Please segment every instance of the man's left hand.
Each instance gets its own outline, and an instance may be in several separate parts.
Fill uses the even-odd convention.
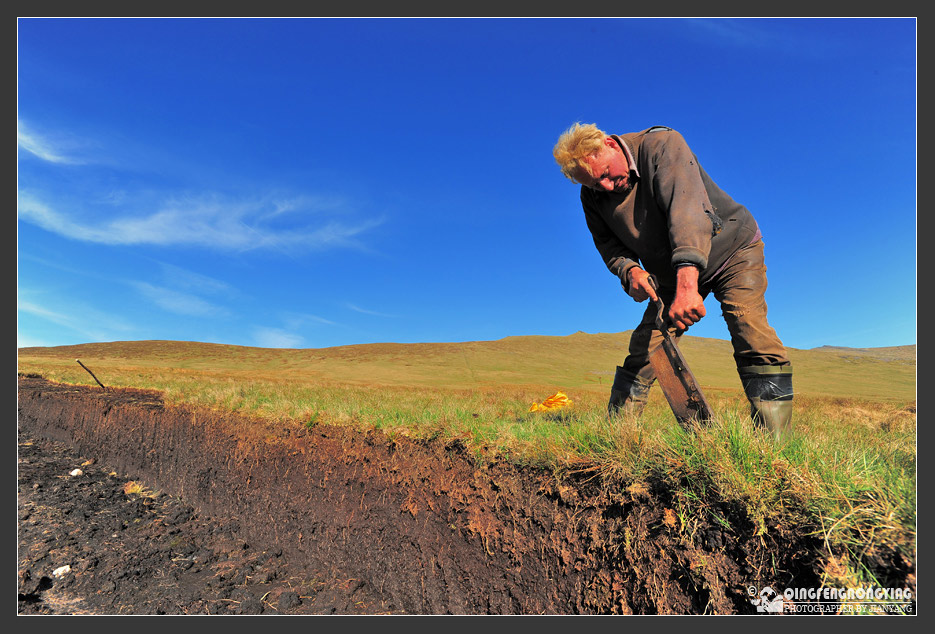
[[[669,319],[674,326],[680,330],[685,331],[693,324],[698,322],[705,316],[706,312],[702,297],[698,291],[698,280],[699,270],[693,266],[681,266],[677,272],[677,284],[675,297],[668,312]]]

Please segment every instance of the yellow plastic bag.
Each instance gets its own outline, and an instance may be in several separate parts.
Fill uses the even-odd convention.
[[[548,411],[560,409],[573,404],[573,401],[569,400],[566,394],[560,391],[545,399],[542,403],[533,403],[528,412],[541,411]]]

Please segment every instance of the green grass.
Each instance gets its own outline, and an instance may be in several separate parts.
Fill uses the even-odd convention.
[[[616,477],[637,487],[649,482],[662,483],[672,494],[681,528],[689,535],[702,519],[730,527],[731,520],[721,509],[724,502],[744,508],[760,532],[784,526],[808,528],[828,545],[826,572],[829,582],[847,584],[880,582],[879,556],[897,549],[915,560],[916,487],[915,346],[872,350],[829,349],[789,350],[795,368],[796,434],[779,444],[752,427],[727,341],[685,337],[680,345],[717,415],[712,426],[689,434],[676,424],[661,393],[655,388],[642,418],[608,421],[604,407],[615,365],[622,361],[629,333],[588,335],[580,333],[567,337],[513,337],[498,341],[454,344],[378,344],[307,350],[260,349],[189,342],[127,342],[19,350],[19,369],[61,382],[96,385],[74,359],[79,357],[105,385],[150,388],[163,391],[167,402],[221,409],[308,427],[325,423],[383,430],[391,435],[462,440],[479,461],[503,459],[564,472],[576,471]],[[528,412],[530,406],[559,390],[569,395],[574,405],[558,412]]]

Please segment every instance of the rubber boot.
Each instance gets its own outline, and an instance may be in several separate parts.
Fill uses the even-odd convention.
[[[610,399],[608,405],[608,415],[612,417],[616,415],[640,416],[646,403],[651,386],[619,365],[616,369],[615,378],[611,391]]]
[[[792,375],[792,365],[782,366],[746,366],[738,369],[745,393],[751,405],[751,415],[755,425],[767,429],[778,439],[792,431],[793,396]]]

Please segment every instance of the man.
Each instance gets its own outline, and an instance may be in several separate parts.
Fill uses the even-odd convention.
[[[592,124],[575,124],[561,135],[552,153],[566,177],[582,186],[580,196],[586,221],[595,245],[609,270],[619,278],[624,289],[636,302],[660,298],[668,308],[667,317],[674,328],[669,332],[676,337],[705,316],[704,297],[713,292],[721,306],[731,337],[736,365],[755,422],[779,436],[791,429],[792,405],[792,367],[780,338],[768,324],[764,295],[767,285],[763,243],[758,225],[749,211],[729,197],[707,175],[679,132],[661,125],[631,134],[608,135]],[[650,304],[631,337],[628,356],[616,372],[608,408],[609,414],[641,413],[655,376],[649,361],[650,354],[661,342],[663,334],[654,328],[655,312]],[[650,273],[657,279],[659,295],[650,282]]]

